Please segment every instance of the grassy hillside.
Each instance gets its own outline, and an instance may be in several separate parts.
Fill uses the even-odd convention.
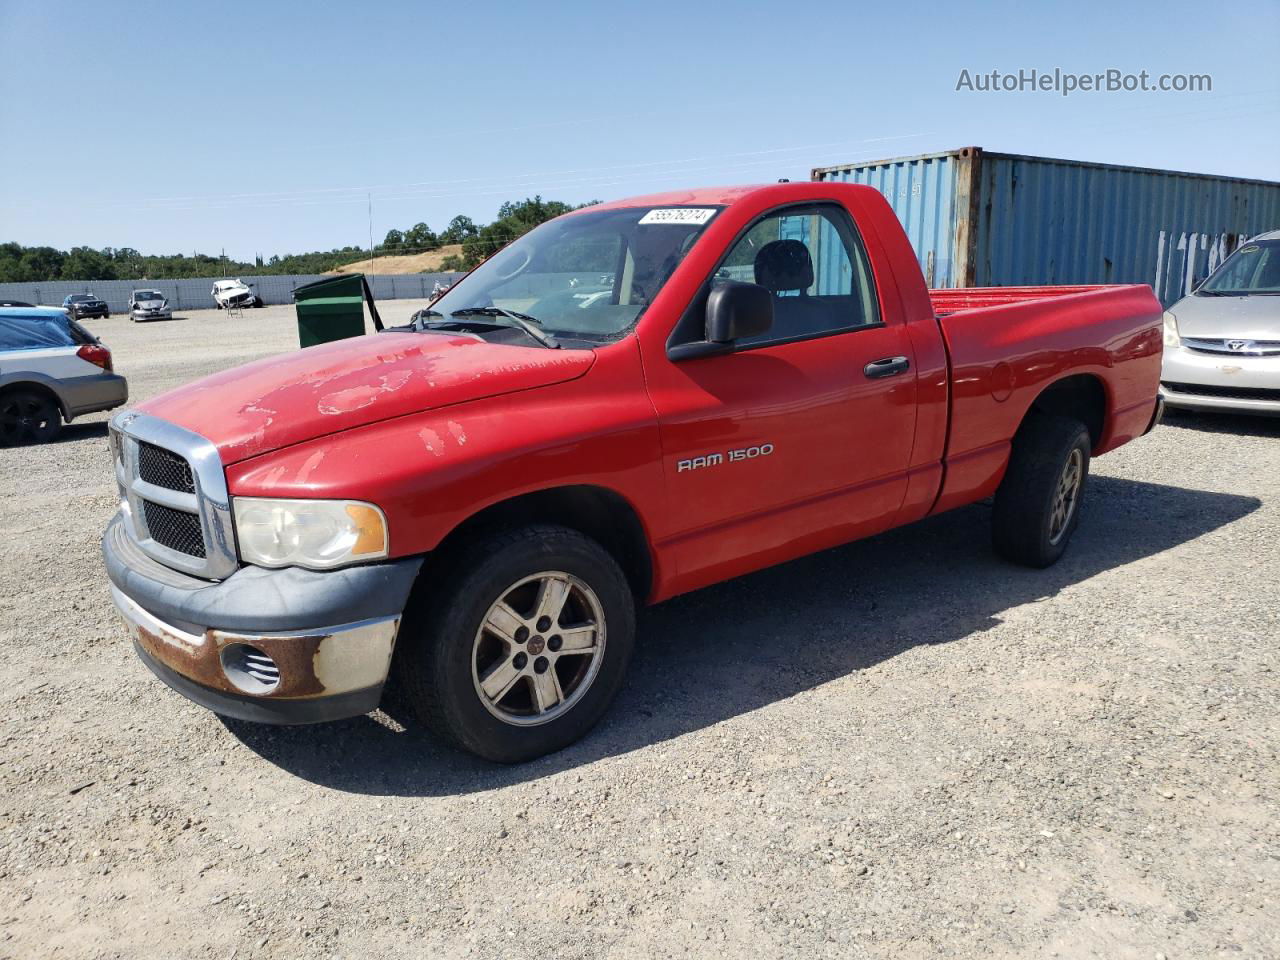
[[[448,256],[462,255],[462,244],[450,244],[428,252],[401,256],[377,256],[372,260],[366,259],[342,265],[325,272],[333,274],[360,273],[383,275],[392,274],[412,274],[441,271],[441,263]]]

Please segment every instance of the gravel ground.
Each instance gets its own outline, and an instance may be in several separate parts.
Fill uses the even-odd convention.
[[[1280,595],[1280,421],[1183,415],[1094,465],[1084,521],[1065,560],[1047,572],[1018,569],[995,560],[987,548],[989,508],[981,505],[678,599],[644,614],[629,685],[601,726],[580,745],[528,765],[500,768],[450,750],[380,714],[324,727],[277,729],[223,721],[167,691],[135,658],[109,602],[97,540],[115,506],[102,414],[73,425],[49,447],[0,451],[0,698],[0,957],[651,957],[658,956],[1210,958],[1280,956],[1280,860],[1277,599]],[[276,306],[231,319],[210,310],[147,326],[116,318],[91,324],[109,343],[137,401],[197,376],[295,345],[290,308]],[[386,311],[400,321],[418,305],[402,300]]]

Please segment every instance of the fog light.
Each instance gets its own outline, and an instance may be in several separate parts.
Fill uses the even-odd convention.
[[[220,658],[224,673],[233,686],[246,693],[256,695],[269,694],[279,686],[280,678],[279,668],[271,657],[259,649],[248,644],[234,643],[222,647]]]

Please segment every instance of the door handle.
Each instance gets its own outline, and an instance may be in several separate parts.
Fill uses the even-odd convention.
[[[865,376],[873,379],[891,376],[907,371],[909,367],[909,359],[903,356],[885,358],[869,363],[863,368]]]

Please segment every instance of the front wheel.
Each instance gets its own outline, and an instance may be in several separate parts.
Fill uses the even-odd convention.
[[[1081,506],[1089,469],[1091,446],[1090,436],[1084,424],[1071,418],[1032,413],[1014,438],[1008,468],[995,497],[993,513],[993,546],[997,553],[1014,562],[1038,568],[1050,566],[1061,557],[1079,521]]]
[[[626,579],[614,558],[595,541],[571,529],[539,524],[478,539],[448,560],[448,575],[424,580],[406,615],[397,645],[397,678],[416,714],[433,730],[467,750],[497,762],[522,762],[558,750],[580,738],[597,722],[619,690],[634,645],[635,603]]]

